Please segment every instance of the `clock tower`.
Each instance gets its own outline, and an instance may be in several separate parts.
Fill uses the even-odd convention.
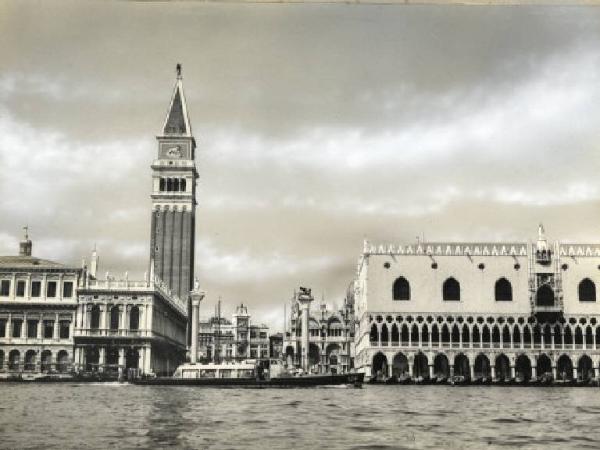
[[[157,137],[158,145],[158,154],[152,165],[152,202],[150,264],[150,272],[153,277],[162,280],[181,299],[186,301],[193,286],[194,270],[196,183],[198,176],[195,164],[195,155],[196,143],[192,134],[182,82],[181,65],[178,63],[176,82],[162,130]]]

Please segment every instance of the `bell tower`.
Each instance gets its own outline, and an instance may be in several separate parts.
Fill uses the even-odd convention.
[[[150,273],[153,278],[158,278],[169,286],[173,293],[186,301],[193,286],[194,267],[196,185],[198,175],[195,164],[195,155],[196,143],[192,134],[182,82],[181,65],[177,64],[175,85],[161,134],[157,135],[158,147],[157,157],[152,164],[152,202],[150,264]]]

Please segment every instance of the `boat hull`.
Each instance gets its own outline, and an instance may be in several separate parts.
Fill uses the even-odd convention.
[[[346,385],[361,386],[365,375],[361,373],[354,373],[352,374],[318,375],[314,375],[287,377],[280,377],[267,380],[258,380],[254,378],[177,378],[163,377],[131,380],[132,384],[142,385],[194,386],[215,387],[279,388],[294,387],[308,387],[323,386]]]

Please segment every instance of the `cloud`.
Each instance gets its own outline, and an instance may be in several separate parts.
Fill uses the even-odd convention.
[[[0,71],[0,254],[16,254],[22,225],[30,225],[36,255],[78,266],[97,242],[102,272],[142,277],[148,263],[150,165],[156,153],[155,133],[159,132],[173,87],[175,62],[183,62],[185,92],[198,145],[197,273],[208,292],[207,311],[221,295],[229,314],[240,300],[249,304],[255,320],[280,324],[283,306],[296,286],[307,283],[333,303],[342,300],[364,238],[384,242],[410,241],[424,234],[431,240],[527,240],[542,220],[551,237],[566,240],[598,240],[600,146],[596,122],[600,114],[600,13],[597,8],[473,8],[316,5],[152,4],[60,5],[3,2],[0,6],[0,55],[4,63]]]

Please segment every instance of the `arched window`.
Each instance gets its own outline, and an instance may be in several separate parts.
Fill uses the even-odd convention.
[[[402,325],[401,332],[401,338],[400,336],[401,341],[401,345],[403,345],[407,346],[409,341],[409,331],[408,327],[405,322],[405,324]]]
[[[512,301],[512,287],[510,282],[505,278],[501,278],[496,281],[495,286],[495,301]]]
[[[165,184],[165,180],[164,178],[160,178],[160,188],[159,188],[162,193],[163,190],[164,192],[166,187]]]
[[[177,178],[173,179],[173,191],[178,192],[180,190],[179,185],[179,180],[180,179]]]
[[[113,306],[110,311],[110,329],[113,330],[117,330],[119,327],[119,307],[117,306]]]
[[[460,285],[458,281],[453,278],[448,278],[443,285],[443,301],[460,301]]]
[[[398,327],[396,323],[395,322],[392,326],[391,333],[391,337],[392,345],[394,346],[398,346],[399,344],[399,332]]]
[[[415,324],[417,323],[413,324],[411,332],[411,340],[412,346],[416,346],[419,345],[419,330],[417,324]]]
[[[186,190],[186,181],[185,179],[181,179],[180,182],[180,190],[183,192],[187,191]]]
[[[422,338],[421,336],[422,342],[422,346],[429,346],[429,332],[427,324],[423,324],[421,332],[422,334]]]
[[[578,287],[579,297],[579,301],[584,302],[596,302],[596,290],[594,282],[587,277],[580,282]]]
[[[91,313],[90,329],[97,329],[99,328],[100,318],[100,309],[98,305],[94,305],[92,308]]]
[[[442,327],[441,338],[442,344],[449,344],[450,342],[450,333],[447,324],[444,324]]]
[[[383,324],[381,330],[381,341],[382,345],[388,345],[389,336],[388,331],[387,325],[385,324]]]
[[[171,177],[166,180],[166,191],[170,191],[169,192],[173,190],[172,181]]]
[[[470,341],[470,333],[467,324],[465,324],[463,325],[462,336],[462,342],[464,346],[468,345],[468,344]]]
[[[130,313],[129,322],[129,329],[133,331],[137,331],[139,328],[139,309],[136,305],[131,309]]]
[[[460,332],[459,328],[457,324],[454,324],[453,328],[452,329],[451,339],[453,344],[458,344],[460,341]]]
[[[536,294],[536,306],[554,306],[554,293],[552,289],[549,285],[546,284],[541,286],[538,290]]]
[[[379,335],[377,327],[374,323],[371,328],[370,335],[370,340],[371,344],[378,344],[378,339]]]
[[[400,277],[395,280],[393,287],[393,300],[410,300],[410,286],[408,281],[404,277]]]

